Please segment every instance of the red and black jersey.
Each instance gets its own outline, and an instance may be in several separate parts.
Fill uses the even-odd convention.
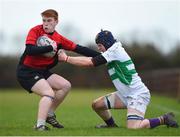
[[[55,31],[51,34],[47,34],[44,30],[42,25],[38,25],[38,26],[33,27],[29,32],[26,39],[26,45],[30,45],[37,46],[36,43],[37,39],[41,36],[45,35],[47,36],[56,42],[58,46],[61,45],[63,49],[67,50],[71,50],[71,51],[75,49],[77,45],[73,42],[64,37]],[[23,54],[23,57],[21,59],[21,64],[34,68],[38,68],[41,69],[50,68],[48,67],[53,65],[55,61],[57,61],[57,56],[51,57],[47,57],[40,55],[32,55]]]

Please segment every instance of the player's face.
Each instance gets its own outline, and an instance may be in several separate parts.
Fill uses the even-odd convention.
[[[107,51],[106,50],[103,44],[97,44],[98,48],[99,51],[103,52]]]
[[[58,23],[58,20],[56,20],[52,17],[47,17],[43,16],[42,18],[43,24],[43,28],[46,33],[51,33],[55,31],[55,28]]]

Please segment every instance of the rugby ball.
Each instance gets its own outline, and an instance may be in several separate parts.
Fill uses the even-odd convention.
[[[36,46],[48,46],[52,44],[53,43],[53,39],[52,41],[49,37],[45,36],[40,36],[37,40],[36,44],[38,45]],[[55,56],[56,52],[54,51],[50,51],[52,52],[48,52],[43,54],[42,55],[46,57],[51,57]]]

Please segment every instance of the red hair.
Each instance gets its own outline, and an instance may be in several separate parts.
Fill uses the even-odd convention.
[[[41,16],[50,17],[52,17],[56,20],[58,20],[58,12],[52,9],[47,9],[49,10],[45,10],[45,11],[41,13]]]

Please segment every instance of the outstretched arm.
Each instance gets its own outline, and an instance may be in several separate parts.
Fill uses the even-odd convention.
[[[92,57],[82,57],[84,56],[80,57],[76,57],[68,56],[67,55],[63,50],[60,50],[58,56],[58,60],[60,61],[69,63],[74,65],[81,66],[94,66],[92,60],[91,61]]]
[[[76,48],[74,49],[74,53],[75,52],[82,55],[89,57],[94,57],[99,55],[102,54],[98,52],[89,48],[82,46],[78,44],[77,44]]]
[[[60,50],[58,56],[58,60],[61,61],[65,62],[78,66],[82,66],[86,67],[91,66],[98,66],[102,64],[105,64],[107,62],[103,56],[101,55],[94,57],[95,58],[89,57],[77,57],[67,56],[65,52],[62,50]]]

